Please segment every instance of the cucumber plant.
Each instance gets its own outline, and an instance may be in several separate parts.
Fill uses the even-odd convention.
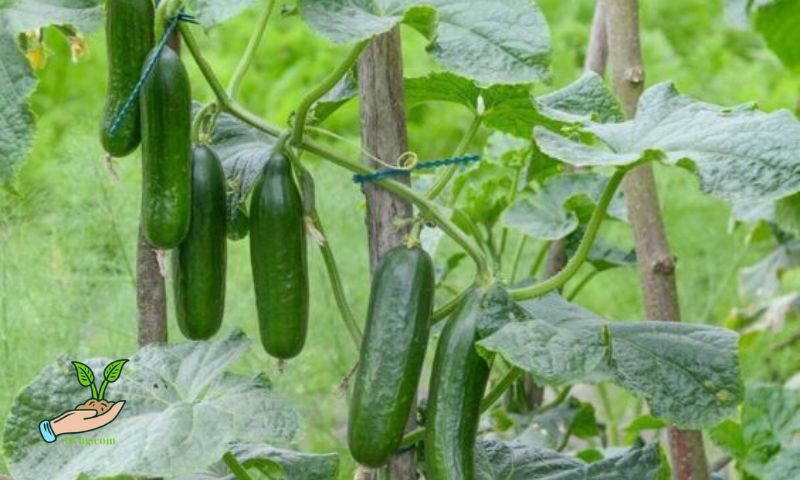
[[[708,324],[610,321],[570,301],[592,277],[576,278],[588,265],[596,271],[632,265],[636,257],[598,237],[607,221],[624,225],[628,214],[617,192],[625,176],[638,166],[655,163],[684,168],[697,175],[702,192],[737,205],[758,202],[777,204],[791,218],[800,187],[800,124],[787,110],[766,114],[752,106],[720,107],[684,96],[668,81],[645,90],[634,118],[624,119],[619,102],[597,74],[588,74],[547,95],[531,96],[532,85],[547,81],[550,50],[547,22],[536,4],[527,1],[401,0],[388,5],[374,0],[297,0],[297,18],[334,43],[350,45],[340,64],[307,93],[284,126],[268,122],[237,101],[236,94],[277,2],[267,1],[228,88],[222,85],[187,21],[177,26],[185,46],[214,95],[214,101],[191,114],[191,91],[181,58],[170,48],[152,50],[153,72],[138,73],[143,167],[142,212],[144,235],[154,247],[176,249],[176,295],[179,325],[188,338],[208,339],[219,329],[224,295],[225,236],[249,239],[258,322],[264,351],[283,361],[299,356],[304,346],[309,320],[308,235],[320,245],[340,312],[361,354],[349,412],[348,445],[356,462],[382,471],[394,453],[413,450],[428,480],[495,478],[665,478],[669,470],[657,442],[629,441],[624,453],[604,451],[603,427],[592,407],[569,391],[576,384],[596,385],[601,398],[604,384],[612,381],[647,404],[652,425],[705,430],[735,415],[745,395],[738,358],[738,334]],[[428,38],[430,53],[442,69],[404,82],[409,105],[449,101],[473,116],[452,156],[481,149],[480,134],[491,132],[480,164],[463,168],[424,161],[406,164],[400,174],[417,179],[417,170],[433,169],[427,190],[400,180],[373,170],[343,153],[342,136],[325,128],[325,120],[356,95],[354,65],[371,40],[402,23]],[[369,311],[363,335],[354,319],[316,209],[307,154],[355,174],[368,175],[378,187],[414,205],[414,216],[392,220],[409,231],[406,242],[385,254],[372,282]],[[519,419],[497,402],[524,373],[554,392],[552,402]],[[540,276],[542,254],[529,261],[531,243],[537,242],[543,253],[552,242],[565,241],[566,267],[548,278]],[[426,404],[416,419],[412,407],[430,337],[436,344]],[[213,7],[197,2],[194,15],[208,26],[239,11],[241,4]],[[466,260],[473,276],[459,284],[434,276],[437,262],[452,268]],[[153,30],[162,32],[164,19],[182,19],[183,1],[172,0],[159,5]],[[540,442],[530,437],[549,422],[558,424],[554,438]],[[223,458],[237,478],[248,478],[245,469],[230,451]],[[446,259],[435,238],[444,235],[460,250]],[[218,157],[226,174],[227,197],[223,205]],[[191,143],[196,143],[192,182]],[[587,447],[572,454],[564,451],[576,445]],[[410,420],[419,426],[403,434]]]

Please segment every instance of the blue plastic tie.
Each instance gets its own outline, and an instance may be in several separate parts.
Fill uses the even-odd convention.
[[[354,183],[361,184],[377,181],[387,177],[405,175],[411,171],[418,170],[439,168],[444,166],[464,164],[479,161],[480,155],[465,155],[467,156],[456,157],[438,160],[428,161],[419,163],[410,169],[394,168],[389,168],[383,169],[367,174],[354,174],[353,179]]]
[[[137,82],[122,108],[118,113],[107,132],[112,135],[117,131],[123,121],[135,104],[138,98],[140,92],[144,84],[151,75],[167,44],[168,40],[178,26],[179,21],[183,21],[191,23],[198,23],[193,16],[183,13],[183,6],[171,20],[165,31],[156,48],[155,54],[151,57]]]

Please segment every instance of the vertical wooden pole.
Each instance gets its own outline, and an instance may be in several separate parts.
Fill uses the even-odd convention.
[[[138,342],[140,346],[156,342],[167,342],[167,322],[165,281],[161,273],[156,250],[146,240],[140,229],[138,237],[137,256],[137,291],[138,325]]]
[[[362,148],[386,163],[396,164],[401,155],[408,150],[403,82],[403,69],[400,30],[396,27],[390,31],[371,40],[359,59],[359,89],[360,99]],[[372,183],[367,183],[363,189],[367,199],[367,221],[369,240],[370,271],[374,272],[383,254],[391,248],[403,242],[407,229],[397,227],[396,221],[409,218],[414,214],[411,204],[393,195]],[[405,452],[394,457],[390,465],[391,480],[412,480],[417,478],[413,452]],[[409,428],[413,428],[415,421],[415,404],[409,419]],[[380,167],[366,156],[363,161],[371,167]],[[410,180],[405,177],[404,182],[409,184]]]
[[[646,317],[651,320],[670,321],[681,321],[675,276],[674,262],[668,244],[657,194],[652,166],[648,164],[631,171],[623,181],[623,186],[634,236],[644,300]],[[629,119],[634,116],[644,85],[644,78],[639,31],[638,0],[602,0],[606,18],[606,30],[612,73],[613,88]],[[674,476],[675,480],[709,480],[709,470],[701,432],[682,430],[672,426],[667,429]]]

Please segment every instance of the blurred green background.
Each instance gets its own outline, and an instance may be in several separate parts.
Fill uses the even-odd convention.
[[[62,352],[77,359],[95,356],[120,357],[136,350],[136,315],[134,277],[140,177],[138,153],[114,162],[113,172],[105,165],[97,133],[105,86],[105,53],[102,33],[89,35],[89,54],[73,64],[66,41],[53,30],[45,31],[49,56],[31,105],[38,118],[36,142],[31,156],[8,191],[0,192],[0,356],[0,419],[5,417],[14,394]],[[682,91],[707,101],[729,105],[756,100],[764,110],[795,107],[799,85],[753,32],[735,30],[724,22],[721,0],[650,0],[642,3],[643,46],[648,85],[672,79]],[[729,230],[729,207],[698,192],[695,177],[676,169],[658,168],[659,188],[671,244],[676,255],[681,307],[686,321],[720,324],[737,304],[737,269],[762,257],[771,246],[745,247],[743,229]],[[310,248],[311,324],[307,348],[280,373],[276,361],[266,356],[256,342],[238,369],[268,372],[278,390],[296,404],[305,420],[304,433],[298,447],[309,452],[341,451],[344,479],[354,467],[345,447],[347,400],[338,386],[358,357],[339,319],[320,256]],[[343,51],[310,31],[299,18],[275,15],[241,91],[241,103],[274,122],[284,126],[299,98],[340,60]],[[311,163],[318,185],[318,206],[355,311],[362,318],[369,289],[363,197],[346,172],[312,158]],[[539,93],[570,83],[580,74],[595,1],[538,0],[551,25],[553,84],[536,87]],[[465,111],[444,104],[417,107],[409,113],[410,147],[424,159],[449,156],[470,121]],[[640,320],[640,294],[635,270],[616,270],[602,274],[577,297],[579,302],[612,319]],[[240,328],[257,340],[257,329],[246,241],[230,243],[226,314],[223,331]],[[229,78],[246,43],[255,15],[244,14],[200,37],[209,60],[223,81]],[[787,350],[766,360],[759,354],[768,344],[759,339],[745,350],[743,366],[747,379],[782,380],[800,365],[800,356]],[[436,67],[424,51],[426,40],[411,30],[403,31],[407,75],[421,75]],[[327,121],[328,128],[358,140],[358,106],[353,102]],[[212,99],[193,62],[186,56],[196,100]],[[630,245],[629,233],[621,226],[611,226],[613,236]],[[183,339],[170,317],[170,341]],[[471,149],[480,152],[485,135]],[[631,402],[619,401],[620,413]],[[620,400],[629,398],[615,389]],[[526,254],[533,257],[534,244]]]

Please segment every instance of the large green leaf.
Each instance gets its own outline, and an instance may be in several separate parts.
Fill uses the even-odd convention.
[[[27,98],[34,88],[36,81],[28,62],[18,47],[14,33],[6,23],[6,15],[0,10],[0,185],[6,183],[12,176],[16,168],[24,162],[28,155],[32,144],[34,132],[34,118],[28,107]]]
[[[16,33],[26,31],[43,26],[56,25],[69,25],[80,31],[90,31],[100,26],[103,18],[103,8],[104,0],[7,0],[0,8],[0,18],[9,30]]]
[[[658,444],[650,444],[643,447],[634,448],[620,455],[589,464],[559,452],[525,445],[518,443],[508,443],[495,440],[481,440],[476,447],[476,479],[482,480],[667,480],[669,476],[669,468],[665,461]]]
[[[303,18],[314,28],[334,42],[349,43],[366,39],[387,31],[404,21],[418,30],[431,40],[429,51],[445,69],[487,85],[528,83],[546,77],[550,46],[547,24],[543,15],[533,3],[526,0],[495,0],[490,2],[473,0],[299,0],[298,5]]]
[[[255,0],[227,0],[223,1],[213,0],[189,0],[189,4],[191,11],[202,25],[208,28],[220,24],[242,12],[246,8],[253,4]]]
[[[230,451],[237,460],[248,470],[254,470],[262,474],[269,474],[268,478],[272,480],[332,480],[337,477],[339,468],[339,458],[337,454],[309,454],[276,448],[266,445],[237,443],[232,445]],[[236,480],[227,465],[221,461],[212,465],[204,472],[179,477],[175,480]]]
[[[526,235],[549,240],[555,240],[563,238],[576,230],[580,224],[588,220],[608,181],[607,178],[592,172],[584,173],[569,173],[555,177],[546,182],[540,192],[532,199],[520,198],[506,210],[503,216],[503,224]],[[626,218],[627,214],[621,193],[614,198],[609,209],[611,216],[617,218]]]
[[[539,127],[535,128],[535,137],[542,151],[551,156],[576,166],[606,165],[611,166],[629,165],[644,159],[657,159],[672,164],[693,165],[699,176],[702,190],[717,197],[736,202],[775,200],[792,194],[800,190],[800,125],[791,112],[783,110],[768,114],[756,110],[751,106],[725,108],[701,102],[679,94],[671,83],[662,83],[648,89],[641,97],[635,119],[622,123],[607,124],[588,122],[584,128],[596,136],[606,145],[586,145]]]
[[[764,39],[767,45],[780,59],[788,67],[794,69],[800,69],[800,28],[798,28],[798,18],[800,18],[800,0],[761,0],[756,2],[757,6],[753,11],[755,29]]]
[[[284,400],[272,393],[269,381],[262,374],[251,377],[231,374],[225,370],[246,351],[249,341],[240,330],[213,342],[188,342],[171,345],[152,345],[143,348],[130,357],[124,376],[108,388],[106,397],[113,401],[126,400],[125,406],[117,419],[102,429],[83,435],[92,438],[114,439],[114,444],[97,448],[77,449],[60,438],[53,444],[44,444],[35,425],[42,419],[55,417],[85,400],[88,393],[76,380],[68,359],[60,359],[48,367],[14,399],[5,427],[3,448],[13,475],[17,480],[40,479],[71,480],[82,474],[93,477],[110,477],[124,475],[155,477],[189,474],[220,459],[232,442],[263,442],[286,444],[296,436],[299,421],[297,412]],[[88,366],[98,371],[109,362],[104,359],[94,359],[86,362]]]
[[[235,225],[240,221],[240,217],[246,210],[243,204],[257,181],[265,164],[270,160],[276,143],[276,139],[226,113],[219,115],[210,145],[222,162],[227,178],[228,216],[229,225]]]
[[[743,395],[738,358],[738,335],[730,330],[710,326],[670,322],[639,322],[631,323],[609,322],[582,308],[567,302],[555,293],[534,301],[526,301],[521,304],[532,320],[510,324],[477,344],[484,357],[499,354],[508,362],[531,373],[543,383],[558,384],[612,378],[634,394],[648,401],[653,415],[670,420],[683,427],[700,428],[712,425],[733,414]]]
[[[553,119],[568,123],[592,119],[602,122],[623,121],[624,117],[620,104],[614,95],[606,86],[602,78],[594,72],[587,72],[574,82],[549,94],[535,98],[534,102],[538,110],[543,114]]]
[[[800,430],[800,391],[783,388],[777,384],[748,385],[745,401],[741,413],[741,423],[726,421],[710,430],[710,434],[713,441],[736,459],[740,467],[750,474],[760,478],[771,479],[796,478],[795,474],[783,475],[787,472],[797,472],[800,467],[800,458],[795,440]]]
[[[565,442],[571,437],[586,439],[598,436],[600,432],[595,415],[594,407],[591,403],[583,402],[573,397],[569,397],[562,403],[552,408],[546,409],[534,415],[525,429],[517,438],[522,444],[540,446],[553,449],[564,448]]]
[[[800,266],[800,240],[793,240],[787,243],[778,245],[772,253],[755,264],[744,268],[740,272],[739,291],[741,298],[749,302],[769,299],[779,292],[781,284],[781,277],[785,271]]]

